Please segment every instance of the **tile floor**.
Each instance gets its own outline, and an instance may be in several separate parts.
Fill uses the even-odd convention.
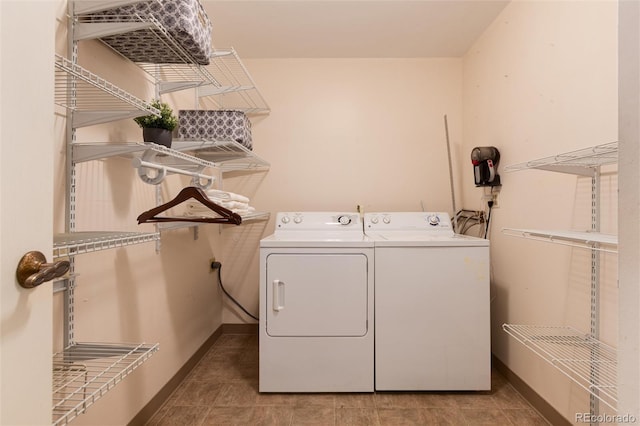
[[[181,426],[220,425],[348,425],[352,426],[451,425],[547,425],[550,424],[534,410],[498,372],[492,370],[492,391],[483,392],[385,392],[354,394],[259,394],[258,389],[258,337],[254,335],[226,334],[221,336],[189,375],[147,424],[151,426],[177,425]]]

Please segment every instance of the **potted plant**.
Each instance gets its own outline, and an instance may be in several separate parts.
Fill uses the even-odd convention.
[[[148,115],[134,118],[134,120],[143,130],[143,141],[150,142],[170,147],[172,140],[172,131],[176,128],[178,121],[169,105],[159,100],[153,100],[150,105],[160,110],[160,117],[153,115]]]

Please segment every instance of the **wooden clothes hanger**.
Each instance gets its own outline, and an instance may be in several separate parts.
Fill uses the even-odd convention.
[[[237,225],[241,224],[242,220],[241,216],[228,209],[221,206],[210,200],[204,192],[199,188],[191,186],[192,187],[186,187],[173,199],[168,202],[144,212],[137,217],[138,224],[157,222],[170,222],[175,221],[192,222],[215,223],[229,223]],[[214,217],[208,218],[200,217],[157,217],[156,215],[192,198],[198,201],[222,217]]]

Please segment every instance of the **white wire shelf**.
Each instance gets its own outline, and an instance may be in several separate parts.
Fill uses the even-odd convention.
[[[115,1],[110,7],[96,7],[92,9],[102,9],[92,13],[91,8],[80,9],[76,7],[74,12],[77,18],[74,34],[74,41],[93,39],[99,39],[118,54],[135,62],[146,55],[146,60],[164,64],[186,64],[197,65],[201,62],[180,44],[161,23],[154,16],[122,13],[108,10],[117,6]],[[118,44],[118,38],[110,37],[136,32],[136,40],[140,43],[146,42],[150,47],[150,49],[143,54],[136,48],[129,49]]]
[[[65,58],[59,55],[55,55],[55,104],[74,111],[72,126],[76,128],[145,115],[159,115],[159,110],[148,103],[132,95],[109,82]]]
[[[151,184],[157,184],[161,182],[165,175],[178,173],[192,176],[198,183],[204,178],[208,179],[207,187],[214,181],[215,177],[202,174],[203,170],[218,166],[212,162],[164,146],[151,143],[126,142],[124,143],[74,143],[72,147],[72,162],[77,163],[95,160],[101,160],[113,157],[131,158],[133,167],[138,168],[138,173],[142,180]],[[149,169],[155,169],[153,177],[147,174]]]
[[[548,230],[527,229],[503,228],[502,232],[506,235],[539,241],[564,245],[613,253],[617,253],[618,237],[615,235],[584,231]]]
[[[97,14],[86,16],[93,9],[97,11],[106,7],[98,7],[75,10],[80,16],[76,31],[76,40],[89,39],[101,39],[108,46],[112,48],[107,38],[116,34],[135,32],[142,38],[153,41],[148,44],[162,47],[149,53],[156,59],[152,62],[141,62],[126,52],[115,50],[119,54],[133,61],[153,79],[157,86],[160,94],[194,88],[198,88],[198,96],[210,99],[214,105],[213,109],[231,109],[243,111],[248,114],[260,114],[270,112],[269,107],[257,88],[248,71],[233,48],[225,49],[213,49],[208,66],[204,65],[180,45],[160,22],[152,16]]]
[[[570,327],[562,326],[536,326],[503,324],[503,330],[560,371],[584,389],[616,411],[617,402],[617,353],[616,349]]]
[[[215,163],[223,172],[244,170],[255,171],[268,170],[270,166],[268,162],[258,156],[250,150],[239,143],[231,140],[223,141],[199,140],[174,140],[172,143],[172,148],[182,152],[188,152],[198,157]]]
[[[156,241],[160,238],[159,233],[155,232],[146,233],[132,232],[75,232],[54,235],[53,252],[53,258],[59,258],[116,248],[131,245]]]
[[[206,223],[198,222],[165,222],[158,224],[158,227],[161,232],[187,228],[192,227],[203,225],[206,225]],[[270,212],[254,212],[249,214],[241,214],[242,220],[241,225],[253,222],[266,221],[270,218]],[[187,219],[195,217],[193,216],[181,216],[181,218]]]
[[[530,169],[538,169],[580,175],[587,176],[593,176],[594,169],[604,165],[617,163],[618,159],[618,141],[609,143],[548,157],[508,166],[505,167],[505,171],[516,171]]]
[[[77,343],[63,351],[53,355],[53,425],[65,425],[82,413],[91,405],[154,354],[159,348],[159,344],[81,343]]]
[[[205,104],[210,99],[214,105],[211,109],[241,110],[248,114],[265,114],[270,112],[269,106],[257,88],[250,74],[233,48],[225,49],[214,49],[210,59],[210,64],[205,67],[215,82],[214,84],[205,84],[198,87],[198,95]]]

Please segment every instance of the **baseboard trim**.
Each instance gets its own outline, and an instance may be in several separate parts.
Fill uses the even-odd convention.
[[[256,324],[224,324],[220,327],[222,327],[222,334],[253,334],[257,335],[259,330],[259,326],[256,322]]]
[[[162,388],[140,411],[128,424],[128,426],[141,426],[147,423],[151,418],[161,407],[169,397],[183,381],[189,373],[196,365],[225,331],[225,325],[220,325],[203,344],[176,373]]]
[[[548,421],[555,426],[571,426],[572,424],[523,380],[506,366],[503,362],[493,355],[492,360],[493,367],[505,377],[510,383],[529,403],[536,410]]]

